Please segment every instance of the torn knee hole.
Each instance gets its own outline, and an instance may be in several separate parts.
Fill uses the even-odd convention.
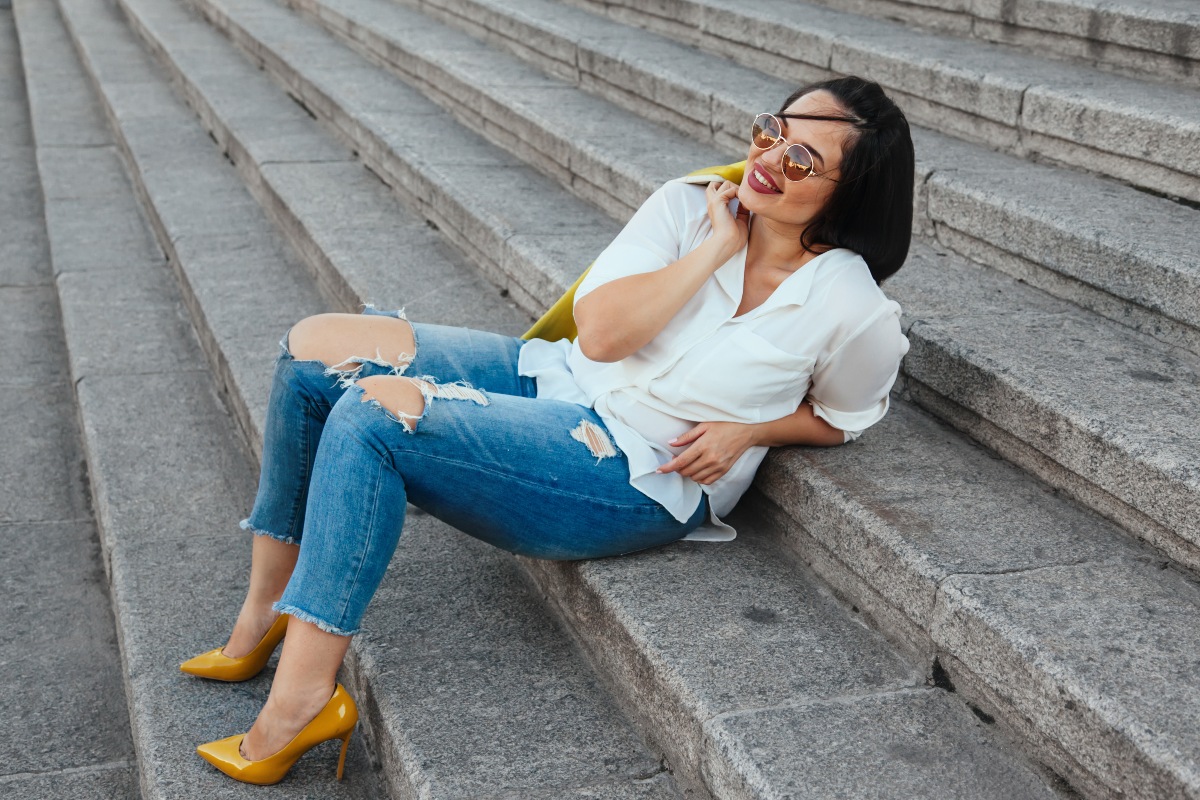
[[[356,382],[360,377],[364,364],[370,363],[389,370],[388,375],[402,375],[415,358],[415,354],[407,353],[398,354],[394,363],[383,357],[381,349],[377,348],[375,357],[357,356],[349,358],[335,365],[326,367],[324,376],[336,378],[340,388],[345,389]]]
[[[391,418],[402,425],[406,432],[413,433],[416,425],[424,416],[429,404],[434,398],[441,399],[468,400],[487,407],[490,403],[482,392],[463,381],[447,384],[437,384],[430,375],[420,378],[409,378],[407,384],[417,389],[422,399],[418,408],[415,397],[405,398],[406,402],[393,404],[398,406],[394,409],[386,408],[373,391],[373,386],[364,381],[358,384],[364,393],[361,402],[370,402],[373,406],[382,410]]]
[[[597,463],[604,458],[615,457],[617,452],[608,435],[600,426],[589,420],[583,419],[576,428],[570,431],[572,438],[582,443],[586,446],[593,457],[597,458]]]

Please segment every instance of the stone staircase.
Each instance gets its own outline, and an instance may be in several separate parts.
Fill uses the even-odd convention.
[[[271,672],[245,684],[211,686],[178,673],[177,662],[224,639],[244,591],[251,543],[235,524],[252,502],[270,370],[280,335],[297,319],[320,310],[405,306],[411,319],[518,334],[570,284],[656,186],[691,169],[744,158],[747,121],[807,80],[850,71],[881,81],[917,125],[917,235],[908,265],[884,287],[903,306],[910,349],[889,416],[850,447],[775,449],[736,514],[740,537],[730,544],[685,543],[621,559],[565,564],[510,558],[415,510],[343,673],[364,714],[343,785],[333,781],[333,742],[306,756],[275,791],[286,797],[509,798],[1071,797],[1200,798],[1200,253],[1200,15],[1185,2],[824,0],[820,5],[766,0],[13,0],[48,239],[114,613],[143,798],[244,797],[257,791],[219,775],[194,755],[194,744],[247,728],[266,695]]]

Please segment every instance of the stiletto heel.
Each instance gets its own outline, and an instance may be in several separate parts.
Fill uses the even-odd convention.
[[[266,665],[271,655],[285,635],[289,617],[287,614],[280,614],[271,627],[251,652],[242,657],[235,658],[224,655],[220,647],[189,659],[180,665],[180,671],[210,679],[231,682],[248,680],[258,674]]]
[[[241,756],[240,747],[246,734],[240,734],[197,746],[197,753],[215,767],[236,780],[252,784],[267,785],[279,782],[302,755],[314,746],[331,739],[343,739],[338,766],[338,780],[342,779],[346,754],[351,734],[358,719],[356,704],[341,684],[337,684],[333,694],[322,709],[289,743],[276,753],[264,759],[253,761]]]
[[[352,731],[346,734],[342,744],[337,770],[337,780],[341,781],[343,778],[345,760]]]

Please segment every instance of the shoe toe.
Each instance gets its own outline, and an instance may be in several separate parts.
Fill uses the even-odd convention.
[[[200,675],[204,675],[213,668],[221,665],[219,663],[222,649],[218,648],[191,658],[180,664],[180,670],[185,673]]]
[[[241,755],[239,749],[242,740],[245,734],[238,734],[226,738],[198,745],[196,749],[198,754],[207,761],[228,774],[232,770],[237,772],[248,762]]]

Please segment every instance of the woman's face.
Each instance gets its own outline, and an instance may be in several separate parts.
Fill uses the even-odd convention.
[[[788,143],[805,145],[813,155],[814,174],[801,181],[788,181],[783,174],[780,162],[787,145],[781,142],[766,152],[750,144],[744,176],[737,195],[741,206],[754,214],[773,221],[777,226],[804,228],[824,206],[836,186],[834,181],[839,179],[844,141],[852,129],[849,123],[780,118],[783,128],[783,137]],[[786,109],[785,113],[843,116],[847,114],[828,91],[819,90],[800,97]]]

